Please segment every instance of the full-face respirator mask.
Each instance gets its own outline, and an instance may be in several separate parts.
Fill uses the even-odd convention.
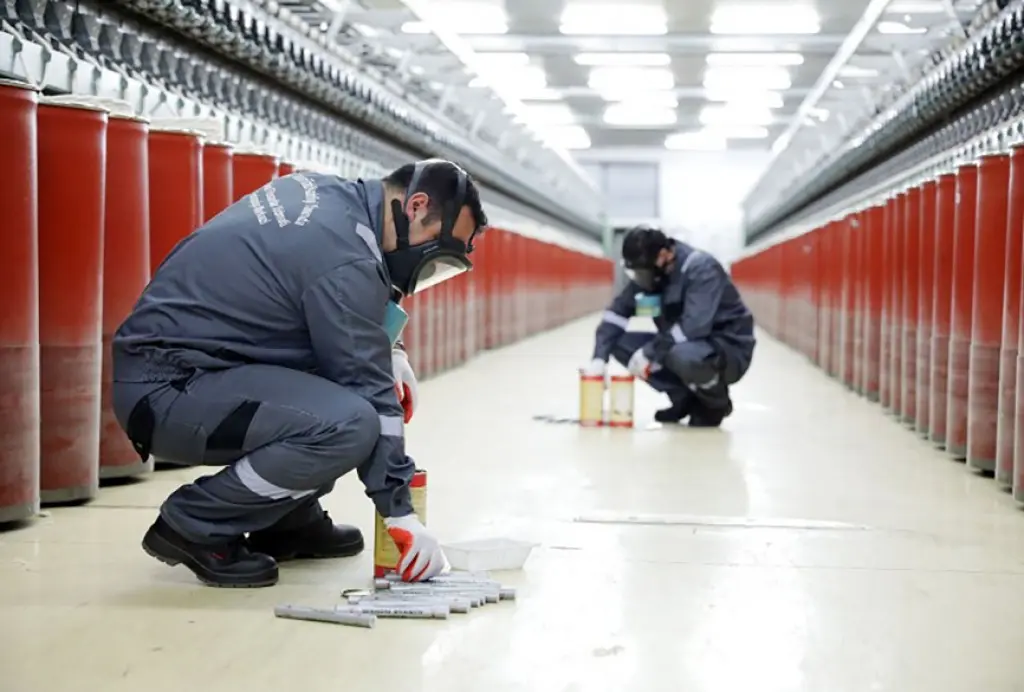
[[[669,280],[669,266],[658,267],[658,259],[661,251],[672,247],[672,243],[665,234],[658,230],[645,227],[639,227],[629,230],[623,240],[622,253],[622,263],[625,274],[646,294],[657,294],[663,291]]]
[[[457,174],[455,195],[442,202],[433,198],[431,202],[440,206],[441,218],[441,229],[437,238],[415,245],[410,245],[410,220],[403,207],[404,202],[396,199],[391,202],[397,243],[395,251],[384,254],[393,287],[402,296],[412,295],[470,270],[473,266],[468,256],[474,250],[472,240],[486,227],[486,219],[482,220],[466,243],[453,236],[454,226],[466,201],[469,181],[466,172],[454,163],[438,159],[431,159],[417,163],[405,194],[405,201],[421,190],[420,186],[423,175],[429,167],[441,165],[453,167]]]

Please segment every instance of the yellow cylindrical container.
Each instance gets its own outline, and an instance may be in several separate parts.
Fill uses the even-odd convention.
[[[632,428],[634,424],[634,389],[635,377],[631,375],[612,375],[610,379],[609,396],[610,400],[609,427],[621,427]]]
[[[586,427],[598,427],[604,425],[604,399],[605,381],[603,375],[590,375],[580,370],[580,387],[579,424]]]
[[[375,512],[374,559],[374,578],[382,578],[388,573],[395,571],[400,558],[400,554],[397,546],[389,534],[383,518]],[[427,471],[417,470],[414,475],[410,487],[414,511],[422,524],[426,527],[427,491]]]

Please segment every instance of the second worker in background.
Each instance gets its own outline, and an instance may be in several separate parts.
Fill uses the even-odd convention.
[[[668,395],[671,405],[655,414],[658,422],[680,422],[688,418],[691,427],[717,427],[733,410],[728,387],[741,379],[750,366],[756,344],[753,318],[724,267],[712,255],[670,238],[658,229],[639,227],[626,232],[622,246],[622,260],[630,281],[606,309],[596,332],[596,342],[588,374],[603,374],[610,355],[655,389]],[[628,321],[632,316],[652,316],[659,333],[627,331]]]

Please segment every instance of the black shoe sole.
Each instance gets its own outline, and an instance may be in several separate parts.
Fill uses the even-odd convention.
[[[254,544],[250,542],[251,549],[272,556],[278,563],[299,560],[311,560],[344,558],[356,556],[363,552],[365,548],[364,538],[360,536],[358,540],[348,544],[336,546],[336,550],[326,551],[298,551],[287,553],[277,553],[259,548],[258,543]]]
[[[144,551],[151,557],[168,566],[184,565],[205,585],[218,588],[260,588],[273,586],[277,584],[279,578],[277,566],[255,577],[242,577],[215,572],[204,567],[185,551],[157,533],[149,531],[143,539],[141,544]]]

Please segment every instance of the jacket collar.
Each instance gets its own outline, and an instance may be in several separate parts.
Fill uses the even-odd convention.
[[[680,241],[674,241],[673,246],[675,257],[669,277],[669,281],[664,290],[663,295],[663,301],[667,303],[675,303],[682,302],[684,289],[684,275],[683,270],[686,260],[693,251],[691,247]]]
[[[366,206],[367,213],[378,244],[382,246],[383,232],[385,195],[383,182],[379,180],[367,180],[359,179],[357,182],[360,194]]]

